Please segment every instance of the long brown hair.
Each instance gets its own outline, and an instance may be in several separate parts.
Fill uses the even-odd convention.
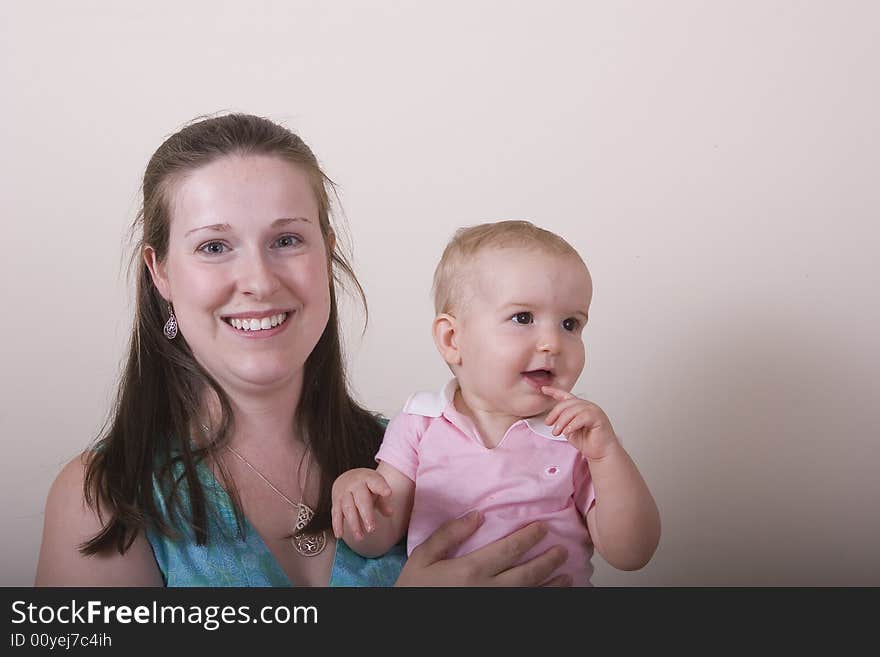
[[[219,384],[200,366],[182,334],[169,341],[163,334],[168,306],[155,287],[141,256],[145,245],[152,246],[161,262],[168,252],[170,216],[169,189],[177,178],[224,156],[253,154],[278,156],[309,174],[318,205],[320,226],[326,245],[332,232],[328,189],[334,189],[309,147],[288,129],[264,118],[239,113],[197,120],[169,137],[151,157],[143,178],[143,205],[131,227],[138,240],[134,253],[136,273],[136,316],[114,406],[87,465],[84,486],[85,499],[98,513],[104,528],[79,548],[87,555],[113,548],[124,554],[139,532],[150,526],[173,537],[188,525],[200,545],[208,540],[206,519],[209,503],[195,466],[227,440],[234,421],[229,399]],[[365,296],[344,253],[328,247],[328,258],[332,272],[329,321],[305,364],[301,397],[294,417],[321,470],[320,494],[311,527],[322,530],[330,526],[330,490],[335,477],[351,467],[375,467],[374,457],[383,432],[375,416],[354,402],[346,380],[339,331],[335,282],[350,282],[366,308]],[[204,396],[211,390],[220,402],[220,422],[206,446],[195,447],[188,438],[198,422]],[[167,515],[161,513],[154,496],[154,483],[164,492]],[[232,494],[241,531],[242,518],[233,484]],[[185,491],[189,504],[182,502],[181,492]]]

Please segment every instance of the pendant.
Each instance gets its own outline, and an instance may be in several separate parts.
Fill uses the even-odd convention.
[[[325,531],[321,531],[316,533],[307,533],[303,531],[307,526],[314,516],[314,511],[304,503],[300,503],[297,519],[294,528],[294,533],[291,539],[291,542],[295,550],[302,556],[315,556],[321,553],[326,546],[326,538]]]
[[[178,332],[177,322],[175,317],[172,313],[169,317],[166,323],[163,328],[164,336],[169,340],[173,340],[177,336]]]

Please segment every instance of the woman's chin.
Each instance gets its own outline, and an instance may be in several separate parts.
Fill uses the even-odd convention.
[[[254,367],[256,366],[233,368],[224,377],[214,376],[224,389],[230,392],[236,389],[244,391],[266,391],[266,392],[296,385],[297,381],[296,372],[301,376],[302,368],[281,367],[289,363],[282,363],[280,360],[270,366]]]

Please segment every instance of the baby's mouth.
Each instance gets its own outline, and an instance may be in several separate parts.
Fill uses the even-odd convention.
[[[261,318],[223,318],[224,321],[236,329],[245,332],[250,332],[271,329],[285,322],[289,315],[286,311],[281,313]]]
[[[522,372],[522,376],[525,378],[537,388],[551,385],[554,378],[552,370],[542,369],[528,371]]]

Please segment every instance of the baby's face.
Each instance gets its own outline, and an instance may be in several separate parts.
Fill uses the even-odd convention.
[[[456,332],[461,360],[455,371],[462,389],[484,409],[519,417],[529,417],[546,412],[555,404],[554,400],[540,391],[547,384],[569,392],[580,375],[586,359],[582,336],[592,296],[592,282],[586,266],[576,257],[554,255],[535,250],[516,248],[496,249],[482,251],[469,269],[463,291],[466,300],[459,311]]]

